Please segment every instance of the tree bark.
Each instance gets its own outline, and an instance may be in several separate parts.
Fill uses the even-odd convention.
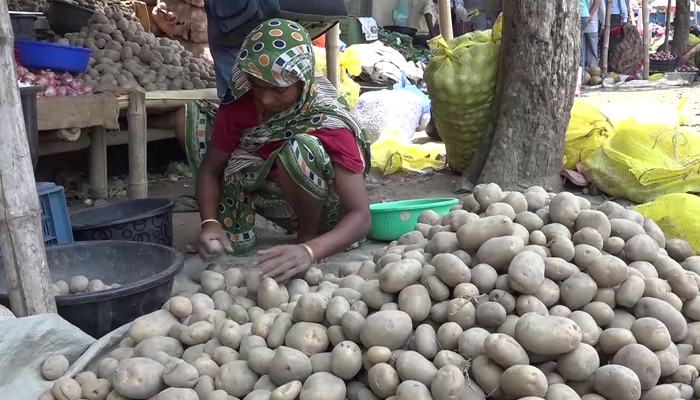
[[[676,0],[676,10],[673,24],[674,28],[674,32],[672,46],[672,53],[680,57],[687,52],[690,30],[690,0]]]
[[[57,312],[44,247],[40,217],[41,213],[24,122],[14,63],[13,33],[6,0],[0,0],[0,127],[2,127],[2,146],[0,146],[0,247],[2,251],[3,263],[12,311],[18,316],[25,316],[43,313]]]
[[[483,138],[478,152],[465,174],[466,187],[479,183],[496,183],[506,189],[516,189],[536,185],[548,186],[553,189],[560,188],[564,140],[574,98],[580,52],[580,24],[578,3],[565,0],[511,0],[504,3],[502,47],[494,106],[494,129]]]
[[[601,64],[602,76],[608,73],[609,55],[610,34],[611,28],[611,13],[613,2],[613,0],[601,0],[606,2],[605,17],[604,29],[602,37],[601,54]]]

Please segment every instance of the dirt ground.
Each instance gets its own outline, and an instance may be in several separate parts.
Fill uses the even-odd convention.
[[[449,171],[429,172],[421,175],[413,174],[400,174],[388,176],[373,174],[367,182],[367,190],[372,202],[432,197],[454,197],[460,176]],[[628,91],[602,91],[584,92],[583,98],[597,105],[602,105],[617,102],[623,103],[637,100],[670,104],[676,104],[684,96],[688,98],[687,106],[697,118],[700,114],[700,90],[696,87],[683,87],[685,88],[647,89]],[[194,187],[192,179],[182,175],[174,183],[166,178],[167,172],[172,172],[172,162],[162,156],[163,152],[152,149],[153,144],[149,144],[149,157],[156,153],[157,165],[151,165],[152,170],[149,196],[177,198],[194,194]],[[175,247],[185,253],[188,244],[194,241],[199,230],[199,217],[197,213],[177,213],[174,218],[175,228]],[[116,195],[111,201],[123,198],[125,177],[120,179],[119,168],[110,168],[117,170],[114,178],[112,194]],[[85,207],[93,204],[84,195],[72,195],[70,199],[70,209],[76,209]],[[590,197],[593,203],[603,202],[605,197]],[[169,149],[177,148],[171,143],[165,146]],[[172,158],[179,158],[178,161],[184,161],[181,155]],[[170,171],[166,169],[170,162]]]

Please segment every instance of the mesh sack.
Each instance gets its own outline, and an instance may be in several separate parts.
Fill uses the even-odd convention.
[[[435,49],[436,53],[430,60],[424,72],[424,77],[431,100],[431,108],[436,127],[446,147],[447,157],[450,167],[460,173],[467,169],[476,151],[482,137],[490,127],[500,53],[500,43],[501,21],[500,16],[493,30],[471,32],[449,41],[439,37],[431,42],[431,46]]]
[[[700,197],[693,195],[681,193],[674,193],[662,196],[650,203],[643,204],[635,207],[635,210],[642,214],[646,218],[654,220],[668,238],[676,238],[685,240],[693,249],[696,254],[700,254]]]
[[[566,133],[563,162],[564,169],[571,170],[576,170],[576,165],[581,162],[608,140],[614,135],[615,130],[612,124],[609,120],[598,108],[579,99],[576,99],[572,107],[571,116]]]
[[[642,125],[630,120],[619,125],[616,134],[584,160],[584,173],[587,179],[603,191],[611,195],[628,199],[638,203],[646,203],[669,193],[688,193],[700,191],[700,136],[684,127],[671,128],[666,125]]]

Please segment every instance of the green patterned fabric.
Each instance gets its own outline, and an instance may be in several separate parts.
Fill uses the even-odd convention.
[[[305,30],[295,22],[275,18],[262,24],[251,32],[243,45],[229,86],[235,99],[242,97],[250,88],[246,73],[277,87],[288,87],[300,81],[305,83],[300,99],[291,108],[272,117],[259,126],[241,132],[241,143],[232,155],[224,175],[218,218],[231,241],[235,256],[249,255],[256,246],[255,215],[259,214],[289,231],[297,231],[299,224],[291,208],[284,199],[277,183],[268,177],[278,158],[296,183],[315,198],[324,202],[320,234],[331,230],[344,215],[334,184],[334,171],[330,158],[319,140],[310,133],[322,128],[336,129],[346,128],[355,134],[358,149],[363,157],[366,140],[364,133],[340,99],[338,92],[326,78],[315,76],[314,67],[315,63],[311,40]],[[198,101],[186,105],[186,117],[185,134],[188,159],[193,170],[198,168],[212,132],[216,105],[210,102]],[[279,141],[285,142],[265,160],[255,154],[262,146]]]

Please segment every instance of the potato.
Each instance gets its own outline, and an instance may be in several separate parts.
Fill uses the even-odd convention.
[[[133,350],[133,356],[138,357],[153,358],[158,351],[162,351],[171,356],[179,358],[182,357],[184,351],[181,342],[178,340],[170,337],[154,336],[144,340],[135,346]]]
[[[652,388],[646,392],[641,396],[641,400],[676,400],[680,398],[680,394],[679,390],[674,386],[670,384],[662,384]]]
[[[82,391],[80,385],[73,379],[64,377],[56,380],[53,385],[51,391],[56,400],[79,400],[82,395]]]
[[[437,232],[433,235],[425,246],[425,252],[432,254],[451,253],[458,250],[459,246],[456,234],[453,232],[443,231],[441,232]]]
[[[160,336],[167,336],[172,326],[178,323],[178,321],[168,310],[158,310],[148,314],[137,318],[131,322],[129,329],[129,336],[137,343],[142,341],[149,337]]]
[[[373,393],[382,398],[387,398],[395,394],[398,387],[401,381],[397,371],[387,363],[378,363],[369,369],[367,378],[369,386]]]
[[[572,238],[574,245],[585,244],[593,247],[599,250],[602,250],[604,246],[604,241],[601,235],[598,231],[593,228],[589,227],[585,227],[575,232]]]
[[[527,251],[523,251],[514,257],[508,268],[508,283],[513,289],[523,294],[532,294],[536,292],[544,282],[545,276],[544,277],[545,266],[544,261],[540,256],[535,253]]]
[[[434,256],[430,263],[435,266],[436,274],[440,280],[448,286],[454,287],[461,283],[470,281],[471,277],[471,273],[467,265],[455,255],[447,253],[443,253]]]
[[[463,329],[458,323],[454,322],[448,322],[441,325],[438,329],[435,335],[436,335],[437,345],[440,347],[436,350],[444,349],[449,350],[456,350],[458,347],[459,336],[463,333]]]
[[[591,316],[600,327],[604,327],[608,325],[613,320],[614,316],[614,312],[612,308],[607,304],[599,301],[594,301],[584,306],[583,311],[591,315]],[[551,309],[550,312],[551,315]]]
[[[331,367],[331,359],[332,353],[328,352],[323,353],[318,353],[313,355],[309,358],[311,362],[312,368],[312,373],[321,372],[332,372]]]
[[[394,400],[429,400],[433,399],[427,386],[426,386],[420,382],[412,380],[408,380],[402,382],[398,387],[396,391],[396,395],[394,396]]]
[[[672,343],[670,334],[667,328],[662,322],[655,318],[649,317],[645,317],[635,320],[630,329],[637,342],[652,351],[660,351],[669,347]]]
[[[427,386],[431,383],[437,371],[437,369],[434,364],[418,353],[414,351],[407,351],[399,355],[396,361],[396,369],[402,381],[413,380],[420,382]]]
[[[526,351],[523,348],[515,339],[507,335],[500,333],[492,333],[484,339],[484,354],[503,368],[507,369],[515,365],[529,365],[529,358]]]
[[[629,239],[626,243],[624,249],[627,260],[631,262],[638,261],[655,262],[658,257],[659,246],[657,242],[649,236],[645,234],[639,234]]]
[[[299,322],[292,326],[285,337],[285,346],[293,348],[301,351],[309,356],[318,353],[325,352],[329,345],[328,335],[325,327],[319,324],[306,322]]]
[[[547,391],[548,387],[547,379],[543,372],[534,366],[526,365],[514,365],[504,371],[501,377],[501,388],[505,394],[513,398],[523,398],[529,396],[544,397]]]
[[[362,344],[366,347],[379,346],[383,346],[393,350],[403,347],[410,337],[412,330],[412,321],[409,315],[401,311],[379,311],[369,316],[361,330],[360,337]]]
[[[581,343],[572,351],[562,355],[557,358],[557,372],[564,378],[568,380],[581,381],[586,381],[591,377],[600,365],[600,360],[597,351],[592,346],[585,343]]]
[[[397,293],[406,287],[416,282],[420,279],[422,271],[422,265],[419,261],[412,259],[405,259],[386,265],[379,273],[379,280],[380,288],[386,293]]]
[[[415,284],[402,289],[398,297],[398,308],[409,315],[414,323],[419,323],[427,319],[430,313],[431,302],[428,290],[423,285]]]
[[[528,313],[520,317],[515,327],[515,338],[522,345],[525,350],[539,354],[546,355],[557,355],[564,354],[574,349],[582,341],[582,334],[581,330],[576,323],[569,319],[558,317],[540,315],[536,313]]]
[[[610,219],[611,231],[611,235],[614,236],[619,237],[625,241],[627,241],[636,235],[640,235],[645,233],[642,226],[632,221],[625,219]]]
[[[580,272],[579,268],[575,265],[560,258],[554,257],[547,257],[544,259],[545,265],[545,277],[546,277],[554,281],[564,281],[566,280],[575,274]]]
[[[82,397],[86,400],[104,400],[107,396],[111,390],[111,384],[108,380],[104,379],[96,379],[87,381],[82,384]]]
[[[575,250],[574,243],[569,239],[563,236],[556,236],[548,243],[550,250],[552,256],[561,258],[567,261],[572,261],[575,255]]]
[[[567,385],[563,383],[550,383],[545,396],[545,399],[577,400],[581,399],[574,389]]]
[[[476,382],[484,392],[495,398],[499,398],[503,397],[503,392],[500,384],[502,375],[504,371],[499,365],[484,355],[476,357],[472,362],[471,371]]]
[[[353,341],[358,342],[360,339],[360,334],[363,327],[365,326],[366,322],[365,318],[359,313],[351,310],[351,311],[345,313],[341,319],[341,332],[344,338],[348,338]]]
[[[601,329],[591,315],[585,312],[577,310],[571,313],[568,318],[574,321],[578,325],[582,332],[582,342],[593,346],[597,345],[601,333]]]
[[[457,232],[457,238],[461,249],[470,252],[474,252],[488,240],[495,237],[508,236],[514,234],[514,227],[511,219],[504,216],[490,216],[470,222],[459,228]]]
[[[320,372],[311,375],[303,384],[299,397],[300,400],[344,400],[346,395],[346,388],[345,383],[339,378],[329,373],[324,372]]]
[[[461,334],[458,340],[458,352],[464,357],[468,359],[474,359],[477,357],[486,353],[484,345],[485,339],[490,335],[489,331],[479,327],[475,327],[466,330]]]
[[[179,388],[194,388],[199,380],[199,373],[196,367],[180,360],[172,358],[164,364],[165,368],[163,372],[163,381],[167,386]]]
[[[242,398],[249,394],[253,389],[256,382],[260,376],[250,368],[247,361],[239,360],[230,362],[221,366],[215,380],[215,385],[216,389],[224,390],[229,394],[236,397]]]
[[[457,366],[447,365],[439,369],[431,383],[431,394],[434,400],[449,400],[457,398],[465,398],[460,396],[460,395],[466,384],[466,380],[462,371]]]
[[[625,262],[615,256],[607,255],[602,255],[593,259],[588,263],[586,270],[599,287],[613,287],[618,285],[625,281],[629,276]]]
[[[551,221],[570,227],[574,227],[574,222],[576,221],[581,210],[581,204],[576,196],[567,192],[563,192],[554,196],[549,203],[550,215]]]
[[[502,236],[489,239],[481,245],[477,253],[477,256],[480,262],[490,265],[497,270],[501,270],[507,268],[515,256],[521,252],[525,244],[523,240],[516,236]]]
[[[213,324],[207,321],[200,321],[190,325],[186,328],[184,330],[180,336],[180,341],[184,344],[190,346],[205,343],[210,340],[213,330]]]
[[[646,347],[640,344],[628,344],[619,350],[613,358],[612,363],[624,366],[633,371],[638,377],[642,390],[648,390],[657,384],[661,373],[659,360],[654,353]]]
[[[514,222],[525,227],[528,231],[532,233],[537,232],[541,229],[544,223],[540,217],[534,213],[529,211],[524,211],[516,215]]]
[[[300,351],[295,349],[283,346],[278,348],[275,352],[275,356],[271,360],[269,368],[269,375],[273,382],[278,385],[283,385],[294,380],[303,381],[311,375],[312,369],[312,365],[309,357]]]
[[[669,239],[666,243],[665,248],[671,258],[679,262],[683,261],[690,257],[695,255],[694,251],[687,242],[681,239]]]
[[[61,355],[55,355],[46,359],[43,363],[41,369],[42,376],[47,380],[55,380],[59,378],[64,375],[67,371],[70,365],[69,361],[65,356]]]
[[[380,309],[382,305],[394,301],[394,296],[391,294],[383,292],[378,279],[373,279],[366,282],[363,286],[361,291],[362,299],[367,305],[369,307],[376,310]]]
[[[111,378],[107,378],[112,382],[115,391],[128,398],[137,399],[147,399],[159,393],[164,388],[163,375],[165,369],[163,365],[151,359],[140,357],[136,357],[119,361],[118,367]]]
[[[349,341],[344,341],[335,346],[331,354],[331,372],[335,375],[346,380],[350,380],[357,375],[362,367],[362,351],[356,343]]]
[[[268,278],[264,278],[261,282],[258,288],[257,295],[257,303],[262,309],[267,310],[279,306],[280,302],[280,287],[274,279]]]
[[[649,317],[656,318],[664,324],[668,330],[673,341],[679,341],[684,339],[689,331],[685,319],[681,313],[671,305],[665,301],[649,297],[643,297],[637,304],[634,309],[634,315],[638,318]]]
[[[633,308],[644,295],[645,283],[644,279],[636,276],[629,276],[620,286],[616,291],[615,298],[616,303],[622,307]]]
[[[195,391],[191,389],[183,388],[167,388],[152,398],[152,400],[197,400],[200,398]]]
[[[256,347],[258,348],[251,349],[249,353],[247,358],[248,364],[251,369],[258,374],[262,376],[267,375],[270,367],[270,364],[276,353],[275,351],[265,347]]]
[[[608,399],[625,400],[638,400],[641,396],[642,391],[640,381],[635,372],[626,367],[618,365],[606,365],[599,368],[593,375],[592,382],[594,390]]]

